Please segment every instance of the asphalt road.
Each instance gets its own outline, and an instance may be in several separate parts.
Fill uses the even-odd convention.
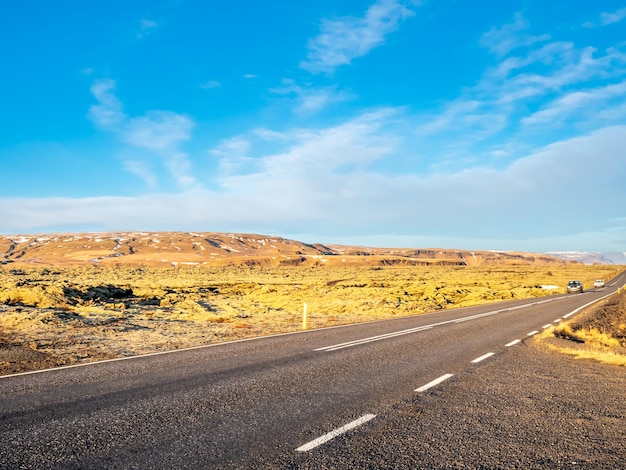
[[[0,377],[0,468],[478,468],[619,468],[626,459],[626,438],[624,433],[626,373],[621,369],[562,358],[526,346],[533,335],[575,313],[578,309],[610,294],[626,283],[623,273],[604,288],[579,294],[493,304],[385,321],[255,339],[174,352],[10,376]]]

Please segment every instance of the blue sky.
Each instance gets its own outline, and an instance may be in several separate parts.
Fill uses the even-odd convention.
[[[25,1],[4,3],[0,17],[0,121],[0,234],[82,231],[155,230],[241,232],[283,236],[302,241],[392,247],[431,247],[539,251],[571,250],[626,251],[626,1],[540,1],[398,0],[358,1],[326,0],[216,2],[195,0]]]

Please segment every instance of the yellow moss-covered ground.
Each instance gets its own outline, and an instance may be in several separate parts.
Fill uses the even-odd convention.
[[[562,265],[558,266],[446,267],[442,266],[394,267],[280,267],[276,268],[214,267],[140,268],[100,268],[96,267],[45,269],[0,267],[0,374],[60,365],[195,346],[243,338],[298,330],[302,328],[303,304],[307,303],[308,327],[314,328],[418,314],[424,312],[520,298],[537,297],[562,293],[568,279],[580,279],[591,289],[594,279],[609,279],[619,270],[614,266]]]

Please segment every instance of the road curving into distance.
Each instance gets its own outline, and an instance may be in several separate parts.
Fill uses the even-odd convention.
[[[391,468],[505,466],[569,468],[623,461],[626,456],[626,437],[610,432],[611,415],[622,430],[626,409],[606,404],[600,414],[609,436],[600,441],[591,440],[579,410],[596,407],[601,400],[566,391],[580,388],[576,375],[566,368],[578,367],[573,360],[559,358],[558,370],[545,365],[548,356],[526,346],[536,333],[571,316],[584,307],[610,295],[626,284],[623,272],[602,288],[574,294],[505,302],[384,321],[252,339],[185,350],[0,377],[0,468]],[[519,428],[533,413],[547,417],[556,395],[577,411],[571,428],[587,438],[582,448],[568,431],[569,444],[580,451],[586,444],[592,451],[573,460],[557,445],[541,444],[537,429],[545,436],[564,431],[562,422],[538,419]],[[610,400],[614,389],[623,393],[626,375],[620,368],[605,381],[606,370],[585,363],[584,384]],[[536,379],[540,367],[549,367],[543,376],[556,373],[550,381]],[[564,417],[571,408],[563,406],[558,415]],[[476,436],[473,431],[481,429],[485,436]],[[494,434],[494,428],[503,428],[506,432]],[[606,454],[609,440],[614,452]],[[518,412],[512,419],[511,406]]]

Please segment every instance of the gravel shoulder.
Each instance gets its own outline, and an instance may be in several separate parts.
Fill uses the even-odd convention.
[[[562,337],[533,337],[458,375],[441,386],[390,409],[378,411],[377,418],[361,431],[337,438],[331,445],[336,447],[323,452],[300,455],[288,462],[277,463],[276,467],[322,469],[347,468],[406,469],[426,468],[467,469],[622,469],[626,460],[626,367],[602,363],[596,360],[580,359],[554,351],[554,346],[566,350],[589,348],[586,344]],[[583,311],[571,320],[573,329],[594,328],[620,340],[620,345],[612,349],[618,354],[624,354],[626,323],[626,294],[613,296]]]
[[[377,418],[361,431],[337,439],[331,445],[336,447],[322,452],[296,456],[293,461],[279,463],[277,467],[329,469],[334,468],[383,468],[406,469],[425,468],[510,469],[514,468],[593,469],[622,469],[626,459],[626,433],[623,426],[626,421],[626,368],[607,365],[586,360],[578,360],[546,350],[544,346],[531,339],[452,379],[443,386],[432,390],[392,409],[379,411]]]

